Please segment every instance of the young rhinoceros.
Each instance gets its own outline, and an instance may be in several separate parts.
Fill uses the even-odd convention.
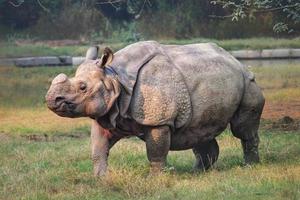
[[[195,167],[199,169],[207,169],[218,159],[219,149],[215,138],[230,124],[233,135],[241,140],[245,162],[249,164],[259,162],[258,145],[259,141],[258,130],[260,119],[264,104],[264,97],[255,82],[253,74],[232,56],[217,45],[211,43],[184,45],[162,45],[153,41],[147,41],[130,45],[114,54],[107,47],[100,59],[90,60],[97,57],[97,50],[89,51],[86,61],[79,66],[74,77],[69,79],[65,74],[60,74],[54,79],[46,97],[48,107],[57,114],[64,117],[89,117],[93,119],[91,131],[92,145],[92,155],[95,175],[102,175],[106,173],[108,153],[111,147],[122,138],[135,135],[146,142],[147,156],[150,162],[151,170],[158,171],[163,167],[169,150],[180,150],[193,149],[196,159]]]

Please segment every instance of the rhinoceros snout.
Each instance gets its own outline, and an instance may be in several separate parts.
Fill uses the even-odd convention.
[[[45,97],[47,105],[49,109],[53,110],[60,106],[65,100],[66,99],[63,95],[59,94],[61,91],[61,89],[64,84],[64,83],[68,81],[68,77],[64,74],[62,73],[58,75],[52,80],[52,81],[51,85]]]
[[[51,110],[57,114],[61,116],[70,116],[73,112],[76,109],[77,105],[73,103],[72,102],[67,100],[65,97],[61,96],[54,96],[46,98],[47,107]]]
[[[49,109],[54,110],[60,106],[64,100],[65,98],[61,96],[57,96],[57,98],[55,95],[48,92],[46,96],[45,95],[46,103]]]
[[[65,102],[65,97],[61,96],[56,96],[58,97],[55,97],[51,99],[48,99],[50,100],[46,102],[48,102],[47,104],[49,108],[53,110],[54,109],[56,109],[61,106],[61,104]]]

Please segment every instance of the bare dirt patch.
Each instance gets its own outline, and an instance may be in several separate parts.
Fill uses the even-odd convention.
[[[64,140],[69,138],[70,139],[84,139],[90,136],[84,133],[65,134],[47,135],[49,134],[31,134],[16,136],[5,133],[1,133],[0,131],[0,141],[3,142],[7,141],[13,138],[22,138],[22,139],[31,141],[36,142],[54,142]]]
[[[267,130],[271,130],[288,131],[296,131],[300,130],[300,120],[298,119],[294,119],[288,116],[284,116],[283,118],[276,120],[271,121],[267,121],[263,120],[260,127],[263,129]]]
[[[260,126],[264,129],[272,130],[291,131],[300,130],[300,101],[288,101],[284,102],[266,102],[262,116],[263,122]]]
[[[78,133],[74,134],[70,134],[52,135],[44,134],[42,135],[36,134],[22,135],[21,137],[27,140],[28,140],[36,142],[51,142],[60,141],[60,140],[69,138],[76,139],[83,139],[88,137],[88,135],[84,133]]]
[[[266,102],[262,116],[263,119],[274,120],[282,119],[283,117],[288,116],[293,119],[300,119],[300,99],[299,101],[295,101],[279,102]]]

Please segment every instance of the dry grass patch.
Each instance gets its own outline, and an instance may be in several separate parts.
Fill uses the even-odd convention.
[[[299,87],[293,88],[288,88],[274,89],[264,90],[264,94],[266,99],[271,102],[284,102],[299,101],[299,104],[300,104],[299,98],[300,100],[300,85]]]
[[[18,109],[8,108],[0,108],[0,132],[4,133],[15,134],[59,134],[69,134],[81,132],[85,133],[89,132],[90,122],[92,120],[85,118],[80,118],[75,119],[67,118],[63,118],[56,115],[46,108],[41,108],[39,107],[34,109],[30,108],[22,108]]]

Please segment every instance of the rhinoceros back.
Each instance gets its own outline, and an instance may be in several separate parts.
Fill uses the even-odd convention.
[[[247,72],[240,63],[227,52],[213,44],[174,45],[162,45],[156,42],[149,41],[136,43],[125,48],[116,53],[112,66],[118,72],[120,81],[125,88],[129,91],[121,95],[119,104],[122,116],[132,118],[141,124],[148,125],[168,125],[176,129],[183,128],[196,129],[192,131],[200,131],[201,127],[219,129],[224,128],[239,106],[243,93],[245,83],[244,78]]]
[[[195,44],[179,46],[175,45],[167,45],[164,47],[173,62],[183,75],[186,83],[188,87],[192,104],[192,118],[189,126],[192,131],[217,132],[225,128],[239,105],[242,98],[245,85],[245,77],[250,76],[248,71],[236,59],[223,49],[214,44],[208,43],[201,44]]]

